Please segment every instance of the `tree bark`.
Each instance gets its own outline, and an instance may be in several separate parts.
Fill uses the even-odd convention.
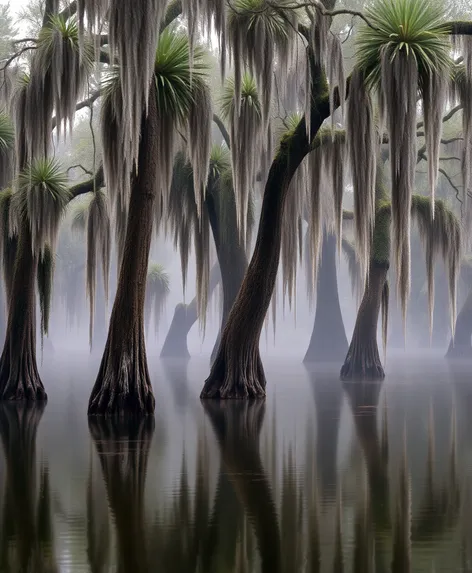
[[[180,303],[175,307],[174,315],[160,354],[160,358],[175,358],[190,359],[190,354],[188,350],[187,339],[188,334],[195,323],[198,319],[197,306],[197,300],[195,296],[194,299],[187,305]],[[220,281],[220,267],[216,264],[211,268],[208,293],[209,298]]]
[[[125,419],[109,418],[89,418],[89,429],[99,457],[109,500],[110,508],[113,513],[117,536],[117,572],[127,573],[131,571],[138,573],[148,573],[149,567],[146,543],[144,498],[147,464],[154,428],[154,416],[137,419],[129,416]]]
[[[451,359],[468,359],[472,358],[472,347],[471,343],[472,331],[472,287],[457,317],[455,328],[455,334],[453,339],[451,339],[448,350],[446,354],[446,358]]]
[[[261,573],[278,573],[281,569],[281,554],[278,518],[269,483],[260,457],[259,442],[264,413],[264,403],[260,401],[244,402],[238,401],[232,403],[204,402],[204,409],[210,420],[220,447],[222,460],[237,495],[251,519],[257,540],[261,559]],[[255,475],[258,479],[248,479]]]
[[[336,258],[337,245],[335,235],[324,230],[321,263],[318,275],[318,283],[316,295],[316,311],[314,325],[308,349],[304,358],[304,363],[317,363],[338,362],[346,355],[348,348],[348,341],[346,335],[340,306],[337,281]]]
[[[226,325],[231,309],[238,294],[247,269],[247,258],[244,246],[241,241],[237,223],[236,205],[234,193],[231,198],[227,197],[223,206],[218,194],[208,193],[205,203],[216,249],[221,275],[223,294],[223,308],[220,328],[211,356],[211,361],[214,362],[221,340],[221,335]],[[224,230],[222,226],[221,215],[223,209],[225,210],[224,223]]]
[[[149,99],[148,113],[143,115],[137,173],[133,176],[124,249],[116,295],[110,320],[106,345],[97,378],[90,398],[88,411],[89,415],[102,414],[112,414],[124,411],[140,414],[153,412],[155,405],[146,358],[144,327],[144,304],[149,254],[152,236],[154,204],[157,192],[158,175],[156,171],[156,158],[158,154],[158,117],[155,87],[152,83]]]
[[[299,124],[293,135],[281,141],[280,148],[271,166],[265,188],[255,249],[246,274],[228,319],[217,354],[201,394],[201,398],[218,398],[222,399],[255,398],[265,397],[266,380],[259,351],[260,336],[275,284],[280,257],[283,215],[286,198],[293,175],[303,159],[311,149],[310,145],[323,122],[330,114],[329,99],[326,94],[326,78],[311,54],[310,60],[312,83],[312,99],[310,125],[310,141],[306,134],[306,124],[304,118]]]
[[[352,380],[381,380],[385,377],[379,354],[377,342],[377,327],[383,289],[386,281],[388,264],[371,261],[369,278],[358,313],[351,343],[343,366],[341,370],[341,380],[347,381]]]
[[[19,239],[11,289],[11,299],[9,303],[7,327],[3,351],[0,360],[0,400],[46,400],[47,396],[38,371],[36,359],[35,281],[37,266],[37,258],[33,252],[31,232],[28,221],[24,220],[20,229]]]

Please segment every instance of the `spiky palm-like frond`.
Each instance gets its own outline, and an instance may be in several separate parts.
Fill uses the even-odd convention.
[[[208,147],[205,131],[210,129],[210,125],[203,115],[195,111],[200,104],[209,113],[208,91],[205,85],[205,76],[208,69],[204,62],[203,51],[197,48],[192,59],[190,59],[188,37],[171,29],[167,29],[160,35],[154,60],[154,78],[159,118],[159,146],[160,152],[158,158],[159,185],[162,198],[157,204],[165,206],[170,185],[175,148],[174,143],[177,128],[183,128],[191,115],[199,118],[198,126],[192,125],[202,131],[194,132],[189,140],[191,147],[191,156],[198,164],[199,172],[204,174],[203,161],[204,154],[196,150],[196,146]],[[116,70],[108,77],[104,87],[104,97],[102,105],[102,139],[104,143],[104,165],[108,187],[113,193],[113,201],[117,193],[122,195],[126,201],[129,195],[130,175],[133,165],[134,153],[131,148],[134,143],[129,139],[125,124],[128,120],[125,113],[125,101]],[[143,107],[141,113],[146,112]]]
[[[234,97],[239,112],[240,98],[243,84],[244,70],[247,67],[257,80],[261,90],[262,98],[262,113],[265,125],[269,115],[272,93],[273,76],[276,59],[282,68],[288,61],[295,34],[297,15],[296,11],[284,8],[284,2],[278,2],[276,7],[263,0],[237,0],[234,4],[234,10],[229,10],[228,21],[228,37],[231,53],[233,58],[235,75],[234,90]]]
[[[14,172],[14,159],[15,135],[12,123],[8,115],[4,111],[0,111],[0,189],[11,184]]]
[[[221,103],[223,117],[229,121],[230,127],[231,155],[232,162],[233,180],[237,206],[237,218],[241,236],[245,238],[248,207],[250,192],[255,181],[256,171],[258,166],[257,157],[262,134],[262,109],[258,90],[255,79],[250,74],[245,74],[238,89],[236,87],[236,80],[231,78],[227,81]],[[239,90],[240,95],[235,102]]]
[[[13,125],[8,114],[3,111],[0,111],[0,154],[3,155],[7,153],[13,149],[15,140],[15,134]]]
[[[87,294],[89,301],[89,343],[92,348],[93,324],[94,320],[97,262],[100,258],[106,302],[108,298],[108,291],[111,251],[111,224],[109,212],[107,196],[102,190],[97,189],[94,194],[89,204],[87,218],[87,246],[86,269],[86,278]]]
[[[43,345],[44,335],[48,335],[49,319],[51,306],[54,272],[54,265],[55,267],[54,254],[48,244],[45,246],[39,257],[37,272],[37,286],[38,290],[41,320],[41,325],[40,329],[41,335],[41,348]]]
[[[148,330],[151,318],[153,312],[155,333],[157,335],[159,325],[159,321],[163,311],[167,297],[170,291],[169,284],[169,276],[162,265],[155,263],[151,263],[148,268],[146,287],[145,314],[146,328]]]
[[[66,174],[62,170],[60,165],[55,159],[38,159],[21,172],[18,179],[18,189],[13,196],[17,209],[17,213],[20,220],[27,219],[31,230],[33,247],[35,251],[41,251],[47,245],[54,250],[60,221],[71,198]]]
[[[392,190],[393,245],[397,269],[397,283],[404,319],[410,284],[410,248],[409,241],[411,204],[416,160],[416,120],[418,91],[422,94],[425,125],[425,136],[428,156],[431,162],[429,169],[431,195],[433,199],[438,169],[439,149],[442,127],[442,115],[446,100],[447,80],[451,62],[451,49],[446,30],[443,25],[444,13],[439,3],[426,0],[376,0],[368,9],[366,13],[375,29],[364,27],[359,32],[357,40],[357,62],[368,83],[380,88],[381,102],[385,109],[389,135]],[[430,206],[434,216],[434,201]]]
[[[42,77],[43,84],[50,83],[50,86],[43,85],[43,89],[53,89],[53,103],[56,115],[56,123],[58,132],[69,123],[69,130],[72,131],[72,121],[75,114],[76,101],[82,96],[86,80],[93,67],[93,49],[89,41],[85,42],[81,50],[79,44],[79,33],[77,21],[73,18],[66,20],[58,15],[52,15],[50,19],[48,25],[43,27],[38,39],[37,49],[33,64],[33,73],[39,73]]]
[[[427,84],[431,76],[440,73],[447,74],[451,69],[450,44],[444,24],[444,9],[440,2],[435,0],[377,0],[365,8],[365,14],[372,26],[361,26],[356,37],[356,57],[358,64],[366,75],[368,83],[375,86],[380,86],[382,74],[381,63],[384,54],[391,63],[403,53],[413,58],[417,65],[419,77],[423,85]]]

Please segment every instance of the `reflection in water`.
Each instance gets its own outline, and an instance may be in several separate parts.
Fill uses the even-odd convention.
[[[3,447],[6,470],[0,540],[0,571],[7,573],[52,573],[57,571],[53,541],[53,535],[51,519],[51,504],[48,469],[46,464],[41,466],[38,485],[36,471],[36,436],[44,405],[40,403],[8,403],[0,405],[0,434]]]
[[[113,573],[333,573],[383,573],[472,571],[470,523],[472,508],[472,389],[467,372],[454,370],[442,376],[419,377],[414,373],[379,384],[340,385],[337,372],[315,372],[292,368],[293,376],[270,375],[271,387],[266,402],[199,402],[198,395],[207,364],[190,363],[188,370],[176,364],[165,368],[158,378],[156,419],[90,419],[84,415],[88,394],[80,379],[67,389],[62,381],[50,390],[50,401],[43,414],[43,405],[7,405],[0,407],[0,437],[4,456],[0,456],[0,573]]]

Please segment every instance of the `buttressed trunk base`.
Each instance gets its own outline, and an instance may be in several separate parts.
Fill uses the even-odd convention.
[[[37,260],[33,253],[31,233],[28,222],[24,221],[21,228],[11,290],[11,297],[9,302],[8,321],[3,351],[0,360],[0,400],[25,400],[29,401],[46,400],[47,396],[38,371],[36,359],[35,281]]]
[[[379,354],[377,340],[377,330],[378,318],[381,305],[382,293],[385,284],[388,268],[388,264],[372,262],[370,266],[369,282],[366,286],[363,298],[358,313],[352,339],[340,376],[343,381],[365,381],[383,380],[385,375]]]
[[[133,176],[124,250],[116,296],[110,320],[107,342],[98,375],[90,398],[88,411],[89,415],[124,413],[143,414],[153,414],[155,403],[146,358],[144,327],[144,305],[149,254],[152,235],[154,203],[157,189],[156,157],[158,153],[157,120],[157,106],[154,83],[152,85],[149,101],[148,114],[143,116],[137,174]]]

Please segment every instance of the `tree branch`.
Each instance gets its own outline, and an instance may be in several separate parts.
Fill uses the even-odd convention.
[[[67,175],[71,170],[78,168],[82,169],[83,172],[91,176],[93,176],[93,172],[87,169],[81,164],[77,164],[69,166],[66,171]]]
[[[231,148],[230,139],[228,132],[222,120],[215,114],[213,114],[213,121],[217,126],[225,142],[229,149]]]
[[[25,51],[32,50],[36,49],[36,46],[26,46],[14,54],[6,61],[5,65],[0,68],[0,71],[4,71],[13,61],[14,60],[22,55]]]
[[[95,176],[90,179],[72,186],[69,190],[73,199],[81,195],[91,192],[104,186],[104,175],[103,164],[100,164]]]

